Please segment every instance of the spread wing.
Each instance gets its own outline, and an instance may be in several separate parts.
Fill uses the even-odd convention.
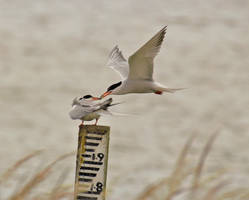
[[[146,43],[131,56],[130,56],[128,61],[129,63],[129,73],[128,78],[131,79],[145,79],[152,80],[153,72],[153,61],[155,57],[159,52],[164,38],[165,36],[167,26],[165,26],[155,35]]]
[[[119,50],[118,46],[115,46],[112,50],[109,55],[109,60],[108,58],[107,66],[111,67],[113,69],[121,76],[122,80],[127,78],[128,77],[129,69],[128,63],[127,61],[122,54],[123,53]]]

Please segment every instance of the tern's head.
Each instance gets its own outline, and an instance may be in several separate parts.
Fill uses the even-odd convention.
[[[92,95],[86,95],[82,97],[77,97],[73,99],[73,101],[72,106],[76,105],[80,105],[80,103],[87,102],[96,101],[94,100],[99,100],[101,99],[97,97],[93,97]]]
[[[122,83],[122,81],[119,82],[114,84],[113,84],[110,86],[108,88],[106,92],[102,94],[100,98],[103,98],[111,94],[114,94],[115,92],[115,91],[119,90],[120,87]]]

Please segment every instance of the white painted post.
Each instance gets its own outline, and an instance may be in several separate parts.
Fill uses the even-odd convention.
[[[79,128],[78,145],[76,165],[75,185],[74,192],[74,200],[105,200],[106,192],[107,167],[108,159],[109,141],[110,127],[106,126],[84,125]]]

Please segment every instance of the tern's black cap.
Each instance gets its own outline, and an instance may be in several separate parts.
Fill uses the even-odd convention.
[[[114,84],[110,86],[107,90],[108,91],[114,90],[116,88],[120,86],[122,82],[121,81],[119,82]]]
[[[86,95],[82,97],[85,99],[87,99],[92,97],[92,95]]]

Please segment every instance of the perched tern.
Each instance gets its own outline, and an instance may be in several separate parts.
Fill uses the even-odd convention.
[[[86,95],[83,97],[77,97],[73,99],[72,108],[72,109],[69,113],[70,117],[74,120],[78,119],[82,120],[81,126],[83,126],[84,121],[91,121],[95,119],[96,120],[95,125],[97,125],[97,123],[101,115],[106,115],[104,114],[111,115],[112,113],[106,109],[111,106],[116,105],[119,103],[113,104],[112,103],[112,98],[110,98],[102,102],[98,103],[95,101],[96,99],[90,95]]]
[[[178,90],[185,89],[183,88],[169,88],[153,80],[153,61],[155,57],[159,52],[165,35],[167,26],[165,26],[155,35],[146,43],[132,55],[129,57],[128,61],[126,60],[117,46],[113,48],[109,55],[109,59],[106,65],[118,72],[122,79],[120,82],[113,84],[108,88],[106,92],[102,94],[100,98],[104,97],[111,94],[116,95],[122,95],[130,93],[150,93],[161,94],[164,92],[168,92],[172,93]]]

